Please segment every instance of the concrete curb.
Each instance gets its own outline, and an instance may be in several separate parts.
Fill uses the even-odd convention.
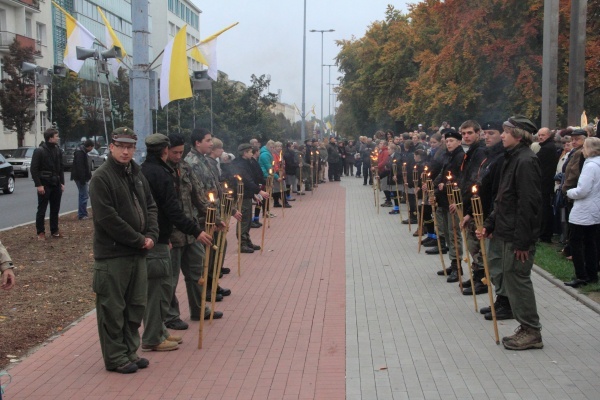
[[[0,232],[2,232],[16,228],[32,224],[35,224],[35,220],[33,221],[31,221],[23,223],[8,227],[0,229]],[[59,214],[59,217],[62,216],[77,212],[79,210],[73,210],[69,211],[62,213]],[[45,220],[48,220],[49,218],[50,217],[46,217]]]
[[[564,285],[562,281],[557,279],[552,275],[548,272],[544,270],[540,267],[534,264],[533,269],[539,275],[555,285],[558,289],[562,290],[578,301],[585,305],[592,310],[599,314],[600,314],[600,304],[592,300],[586,296],[575,289]]]

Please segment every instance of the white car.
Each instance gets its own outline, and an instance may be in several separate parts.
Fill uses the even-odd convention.
[[[31,165],[32,156],[35,149],[35,147],[20,147],[14,152],[12,157],[6,160],[13,166],[15,176],[17,175],[21,175],[28,178]]]

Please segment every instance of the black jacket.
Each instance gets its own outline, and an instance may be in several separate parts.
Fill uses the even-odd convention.
[[[484,223],[487,232],[504,241],[514,243],[514,250],[528,250],[534,245],[539,235],[540,228],[541,178],[541,171],[538,159],[533,151],[527,146],[523,144],[519,144],[514,148],[506,152],[504,163],[501,170],[498,192],[494,205],[494,209]]]
[[[327,162],[331,164],[331,163],[335,164],[341,162],[341,157],[337,144],[331,143],[330,142],[327,146]]]
[[[35,150],[32,156],[31,166],[30,170],[35,186],[57,186],[65,183],[64,178],[64,171],[62,159],[62,152],[58,146],[48,142],[44,142],[37,148]]]
[[[240,156],[233,160],[230,165],[232,173],[241,177],[244,185],[244,199],[251,199],[260,192],[260,183],[258,183],[255,176],[257,174],[253,173],[252,160],[246,160]],[[237,189],[237,183],[233,187],[234,183],[232,179],[231,183],[232,187]],[[262,171],[260,174],[262,180]]]
[[[491,147],[486,147],[485,152],[486,157],[479,169],[478,173],[477,182],[479,190],[479,195],[481,199],[483,211],[483,219],[487,218],[493,209],[493,204],[498,191],[500,171],[504,161],[504,147],[501,141]],[[469,209],[469,213],[471,213],[472,209]]]
[[[465,154],[463,148],[459,145],[454,151],[450,152],[446,151],[446,161],[440,172],[433,182],[436,191],[434,191],[438,207],[449,208],[449,203],[446,192],[446,187],[445,187],[447,180],[448,172],[450,172],[452,176],[452,181],[455,182],[460,178],[460,171],[463,160]],[[444,188],[440,191],[438,188],[439,183],[444,183]]]
[[[186,216],[180,205],[179,199],[176,192],[173,177],[173,169],[169,166],[161,159],[153,154],[149,154],[141,167],[142,172],[148,182],[153,197],[156,203],[158,210],[158,226],[159,230],[158,243],[168,244],[174,225],[183,233],[198,237],[202,230],[196,222]]]
[[[466,153],[461,166],[461,173],[459,183],[463,204],[464,215],[471,214],[471,206],[472,188],[477,182],[477,178],[480,167],[486,157],[485,150],[486,149],[484,141],[477,141],[471,145]]]
[[[249,161],[249,163],[251,167],[251,172],[254,182],[259,185],[264,185],[266,182],[261,168],[257,160],[253,157]]]
[[[297,167],[298,169],[299,165],[296,153],[291,149],[287,147],[283,155],[285,167],[285,172],[286,176],[289,175],[296,175]]]
[[[73,164],[71,170],[71,180],[84,183],[90,181],[92,175],[91,170],[89,164],[87,151],[82,144],[74,153]]]
[[[554,193],[554,177],[556,173],[556,169],[560,156],[557,152],[556,144],[554,142],[552,138],[540,143],[540,149],[537,154],[537,156],[540,162],[541,172],[541,190],[543,195],[550,195]]]

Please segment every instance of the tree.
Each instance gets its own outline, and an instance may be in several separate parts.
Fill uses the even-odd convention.
[[[4,87],[0,91],[0,118],[3,122],[5,128],[17,133],[17,139],[19,147],[24,145],[25,133],[30,130],[36,117],[35,112],[34,101],[41,93],[41,86],[34,88],[34,72],[26,73],[22,73],[22,63],[25,62],[33,63],[34,59],[33,54],[35,50],[31,47],[22,47],[19,42],[15,39],[9,47],[9,51],[8,55],[4,56],[3,69],[8,78],[0,80]]]
[[[78,141],[81,136],[80,131],[83,120],[83,104],[81,94],[81,80],[75,73],[69,72],[66,77],[52,76],[52,96],[48,96],[46,101],[47,109],[52,111],[52,115],[51,122],[56,123],[60,131],[61,136],[64,141]]]
[[[112,102],[112,118],[114,118],[115,123],[115,127],[124,126],[133,127],[133,113],[130,107],[130,103],[129,76],[127,70],[123,68],[120,68],[115,82],[110,83]]]

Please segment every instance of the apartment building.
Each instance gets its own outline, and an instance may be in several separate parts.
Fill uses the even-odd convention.
[[[50,0],[0,0],[0,59],[3,59],[4,55],[8,54],[9,47],[15,39],[23,46],[35,48],[34,61],[39,67],[49,68],[53,65],[54,55],[51,32],[52,22]],[[45,103],[46,89],[38,99],[36,123],[25,137],[23,145],[34,146],[38,143],[42,133],[49,124]],[[9,149],[18,147],[17,134],[10,130],[6,129],[0,120],[0,149]],[[0,72],[4,79],[4,74]]]

